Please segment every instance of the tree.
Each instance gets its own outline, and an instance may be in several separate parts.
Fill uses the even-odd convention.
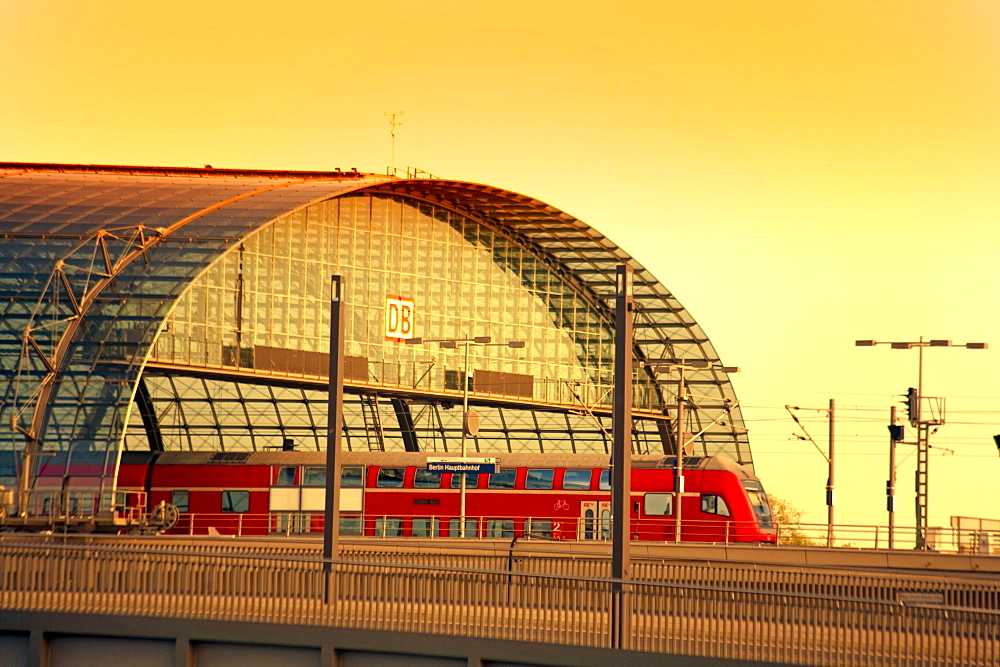
[[[789,501],[767,493],[774,518],[779,528],[778,545],[809,546],[815,546],[814,542],[808,538],[797,526],[801,523],[802,511],[794,507]]]

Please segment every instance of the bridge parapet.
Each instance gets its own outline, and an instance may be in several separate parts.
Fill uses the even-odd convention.
[[[224,554],[104,545],[54,545],[6,540],[0,543],[0,585],[4,591],[3,610],[104,614],[164,619],[183,619],[427,634],[604,649],[611,647],[609,621],[613,580],[603,577],[524,571],[512,561],[487,567],[440,567],[422,563],[332,561],[300,556]],[[630,651],[807,664],[845,664],[880,656],[905,664],[993,665],[1000,654],[998,584],[902,576],[859,577],[856,573],[832,582],[828,574],[788,573],[746,569],[747,577],[729,569],[664,563],[661,570],[638,568],[627,584],[622,602],[631,630],[622,647]]]

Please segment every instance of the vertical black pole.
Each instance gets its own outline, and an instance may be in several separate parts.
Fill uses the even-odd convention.
[[[611,644],[613,648],[626,648],[625,641],[629,634],[628,614],[624,604],[624,587],[622,581],[628,577],[630,562],[630,540],[631,458],[633,323],[632,269],[626,265],[618,265],[617,270],[617,287],[615,319],[615,355],[612,438],[613,442],[612,463],[612,573]]]
[[[835,502],[835,484],[834,480],[835,466],[834,445],[835,423],[834,410],[835,412],[835,399],[829,399],[828,420],[828,478],[826,490],[826,503],[828,507],[828,519],[827,542],[828,548],[832,548],[834,542],[835,520],[834,512]]]
[[[886,487],[887,499],[888,521],[888,549],[894,549],[895,519],[895,494],[896,472],[896,444],[897,442],[896,433],[891,431],[890,436],[889,465],[889,476]],[[895,427],[896,423],[896,406],[891,406],[890,411],[890,425]]]
[[[339,557],[338,541],[339,525],[339,505],[341,478],[339,471],[339,460],[343,422],[342,410],[344,369],[343,364],[344,340],[344,326],[341,276],[332,276],[331,283],[329,378],[327,454],[326,463],[326,489],[323,546],[324,571],[327,575],[326,601],[331,602],[335,597],[332,585],[332,559]]]

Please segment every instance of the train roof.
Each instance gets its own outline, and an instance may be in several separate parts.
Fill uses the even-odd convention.
[[[326,452],[275,451],[250,452],[162,452],[157,458],[157,462],[163,464],[234,464],[295,466],[300,465],[326,465]],[[501,467],[576,468],[608,468],[611,457],[605,454],[573,454],[511,453],[482,452],[474,454],[475,458],[497,458]],[[338,454],[339,464],[353,466],[357,465],[391,467],[426,466],[429,458],[459,458],[459,454],[448,452],[369,452],[345,451]],[[685,469],[712,470],[726,470],[744,479],[757,479],[743,466],[726,455],[686,457],[683,462]],[[674,469],[675,457],[658,455],[632,455],[631,466],[638,469]]]

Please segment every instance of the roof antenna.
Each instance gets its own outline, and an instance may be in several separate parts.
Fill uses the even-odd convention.
[[[402,115],[404,111],[399,111],[397,112],[384,112],[385,116],[389,117],[391,144],[391,157],[389,171],[390,175],[395,175],[395,128],[403,124],[402,121],[397,121],[397,117]]]

